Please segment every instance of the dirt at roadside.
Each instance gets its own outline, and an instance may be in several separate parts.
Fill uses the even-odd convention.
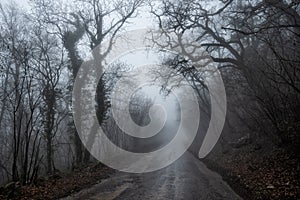
[[[100,164],[91,164],[91,165],[78,169],[71,173],[59,173],[47,178],[43,178],[38,181],[36,185],[32,185],[26,186],[21,187],[19,193],[13,197],[9,198],[4,194],[0,195],[0,199],[35,200],[45,200],[56,199],[61,198],[67,196],[84,188],[90,187],[90,186],[98,183],[102,180],[107,178],[116,171]]]
[[[266,151],[263,149],[257,151],[253,145],[248,145],[244,147],[236,149],[232,149],[228,152],[216,151],[214,150],[204,161],[208,167],[222,175],[223,179],[242,197],[246,200],[248,199],[255,200],[281,199],[288,200],[300,199],[300,186],[299,182],[300,178],[299,160],[294,155],[287,153],[282,149],[276,148]],[[61,198],[96,184],[107,178],[116,171],[99,164],[94,164],[77,170],[71,173],[60,173],[46,179],[40,179],[36,185],[25,186],[20,188],[20,194],[11,199],[56,199]],[[0,194],[0,199],[8,199],[6,195]]]
[[[285,152],[284,150],[275,147],[272,151],[264,152],[264,150],[254,150],[255,146],[249,145],[238,149],[234,149],[229,152],[224,153],[220,152],[212,152],[204,161],[208,167],[222,175],[223,179],[241,196],[245,199],[257,200],[280,199],[289,200],[300,199],[300,186],[299,182],[300,178],[299,160],[295,156]]]

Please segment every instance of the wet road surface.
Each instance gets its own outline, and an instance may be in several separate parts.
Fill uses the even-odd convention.
[[[166,200],[170,199],[181,200],[219,200],[223,199],[230,200],[241,199],[228,185],[227,183],[223,181],[221,176],[210,170],[200,161],[191,154],[187,152],[181,158],[171,165],[161,170],[154,172],[143,174],[116,173],[109,178],[96,185],[83,190],[64,199],[65,200],[81,199],[118,200]]]

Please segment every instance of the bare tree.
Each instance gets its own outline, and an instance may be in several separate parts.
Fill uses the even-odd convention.
[[[3,114],[11,126],[6,126],[11,134],[8,140],[12,145],[5,151],[11,153],[12,159],[8,161],[11,163],[11,176],[14,181],[20,181],[24,184],[30,183],[36,179],[41,159],[39,152],[39,148],[40,140],[38,126],[40,113],[39,115],[38,108],[40,103],[41,97],[38,87],[34,78],[35,74],[30,65],[30,61],[32,58],[31,52],[33,47],[31,41],[31,36],[28,32],[30,24],[20,10],[19,11],[13,3],[3,8],[1,6],[1,22],[4,30],[1,35],[1,43],[7,47],[4,52],[9,60],[6,66],[7,72],[5,76],[7,87],[4,96],[7,100],[6,109],[7,107],[7,112]],[[29,26],[17,26],[24,22]]]
[[[164,45],[171,45],[174,47],[180,47],[183,53],[192,47],[186,48],[180,44],[184,36],[191,38],[195,44],[192,48],[196,49],[201,47],[205,47],[214,62],[219,63],[224,75],[230,77],[235,70],[240,70],[243,82],[235,82],[245,88],[237,92],[240,99],[246,98],[253,103],[243,104],[244,109],[247,107],[246,115],[259,123],[261,128],[272,126],[280,140],[297,144],[298,139],[295,140],[295,132],[297,125],[297,114],[293,111],[298,107],[299,93],[299,48],[296,47],[299,42],[299,15],[297,11],[299,3],[292,1],[277,0],[271,1],[255,1],[247,2],[229,0],[227,1],[217,1],[213,10],[211,4],[207,1],[192,1],[162,0],[158,6],[156,5],[152,7],[152,13],[157,17],[162,36],[167,37],[172,34],[177,36],[178,40],[174,42],[167,41]],[[293,131],[288,131],[288,127],[294,126]],[[283,121],[289,122],[284,125]],[[225,70],[229,67],[232,70]],[[244,91],[249,91],[246,95]],[[265,132],[270,132],[270,130],[265,130]],[[193,61],[192,57],[188,59]]]
[[[142,5],[143,1],[139,0],[134,0],[126,2],[120,1],[113,2],[102,0],[76,1],[75,6],[68,11],[61,10],[56,8],[53,2],[42,0],[35,0],[36,9],[40,10],[39,14],[42,15],[42,19],[47,23],[53,25],[52,30],[60,35],[63,41],[63,43],[68,53],[71,65],[73,80],[75,78],[82,63],[82,59],[77,49],[79,40],[89,40],[89,49],[92,50],[94,60],[92,65],[84,67],[85,72],[83,77],[80,78],[83,80],[88,80],[88,73],[95,73],[102,74],[103,70],[103,63],[104,59],[113,47],[114,42],[119,33],[125,26],[129,19],[136,16],[137,9]],[[90,157],[88,150],[83,153],[83,148],[77,132],[80,132],[80,125],[76,127],[77,131],[74,138],[77,164],[79,164],[83,161],[87,162]],[[73,103],[75,112],[80,112],[84,105],[81,105],[80,102],[82,91],[75,91],[74,104]],[[98,104],[105,104],[105,96],[97,99],[102,101]],[[106,40],[108,43],[108,47],[103,45]],[[92,135],[96,133],[91,133],[91,140],[94,141]],[[84,33],[88,37],[84,38]],[[105,111],[103,111],[102,115],[104,115]],[[96,121],[92,123],[99,123]],[[86,81],[84,84],[88,84]]]
[[[47,167],[47,173],[52,174],[55,168],[54,163],[53,141],[56,134],[58,130],[59,126],[62,121],[66,116],[67,111],[63,112],[58,112],[57,106],[59,98],[62,98],[62,87],[61,83],[62,72],[66,65],[64,55],[64,51],[62,46],[58,39],[56,35],[51,35],[43,31],[37,23],[34,33],[36,38],[36,47],[34,50],[34,59],[32,63],[36,72],[38,76],[38,82],[40,84],[42,91],[42,99],[43,103],[40,107],[40,111],[43,118],[43,124],[44,126],[43,135],[46,141],[47,147],[46,153]]]

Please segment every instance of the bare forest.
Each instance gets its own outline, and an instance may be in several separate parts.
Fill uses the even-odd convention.
[[[143,0],[40,0],[0,1],[0,194],[1,199],[191,199],[300,199],[300,166],[299,161],[300,131],[300,2],[296,0]],[[173,149],[152,155],[160,149],[166,149],[174,143]],[[139,42],[143,32],[146,36]],[[145,32],[140,26],[147,27]]]

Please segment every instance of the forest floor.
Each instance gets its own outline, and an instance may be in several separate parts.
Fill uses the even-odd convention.
[[[263,146],[261,149],[256,149],[254,145],[248,145],[237,149],[233,149],[229,152],[212,152],[204,161],[209,168],[221,174],[223,178],[239,195],[245,199],[257,200],[280,199],[289,200],[300,199],[300,186],[299,182],[300,178],[299,160],[294,155],[287,153],[282,149],[278,148],[272,148],[272,150],[265,150]]]
[[[114,170],[100,164],[93,164],[86,166],[69,173],[58,173],[50,177],[46,178],[39,178],[36,185],[30,185],[21,187],[17,190],[15,190],[15,194],[10,198],[8,198],[7,194],[0,195],[0,199],[35,200],[43,200],[58,199],[79,191],[85,188],[91,187],[91,186],[101,182],[101,180],[105,179],[115,172]]]
[[[226,182],[233,188],[236,193],[246,200],[248,199],[255,200],[282,199],[287,200],[300,199],[300,186],[299,182],[300,178],[299,160],[294,155],[290,154],[279,148],[273,148],[266,151],[263,147],[257,150],[254,145],[250,144],[237,149],[233,148],[226,152],[219,152],[215,150],[203,161],[207,166],[221,175]],[[59,173],[47,178],[40,178],[35,185],[24,186],[19,188],[12,199],[56,199],[68,196],[84,189],[89,188],[101,182],[111,176],[115,171],[100,164],[92,164],[83,168],[75,170],[69,173]],[[6,194],[1,196],[0,190],[0,199],[9,199]]]

